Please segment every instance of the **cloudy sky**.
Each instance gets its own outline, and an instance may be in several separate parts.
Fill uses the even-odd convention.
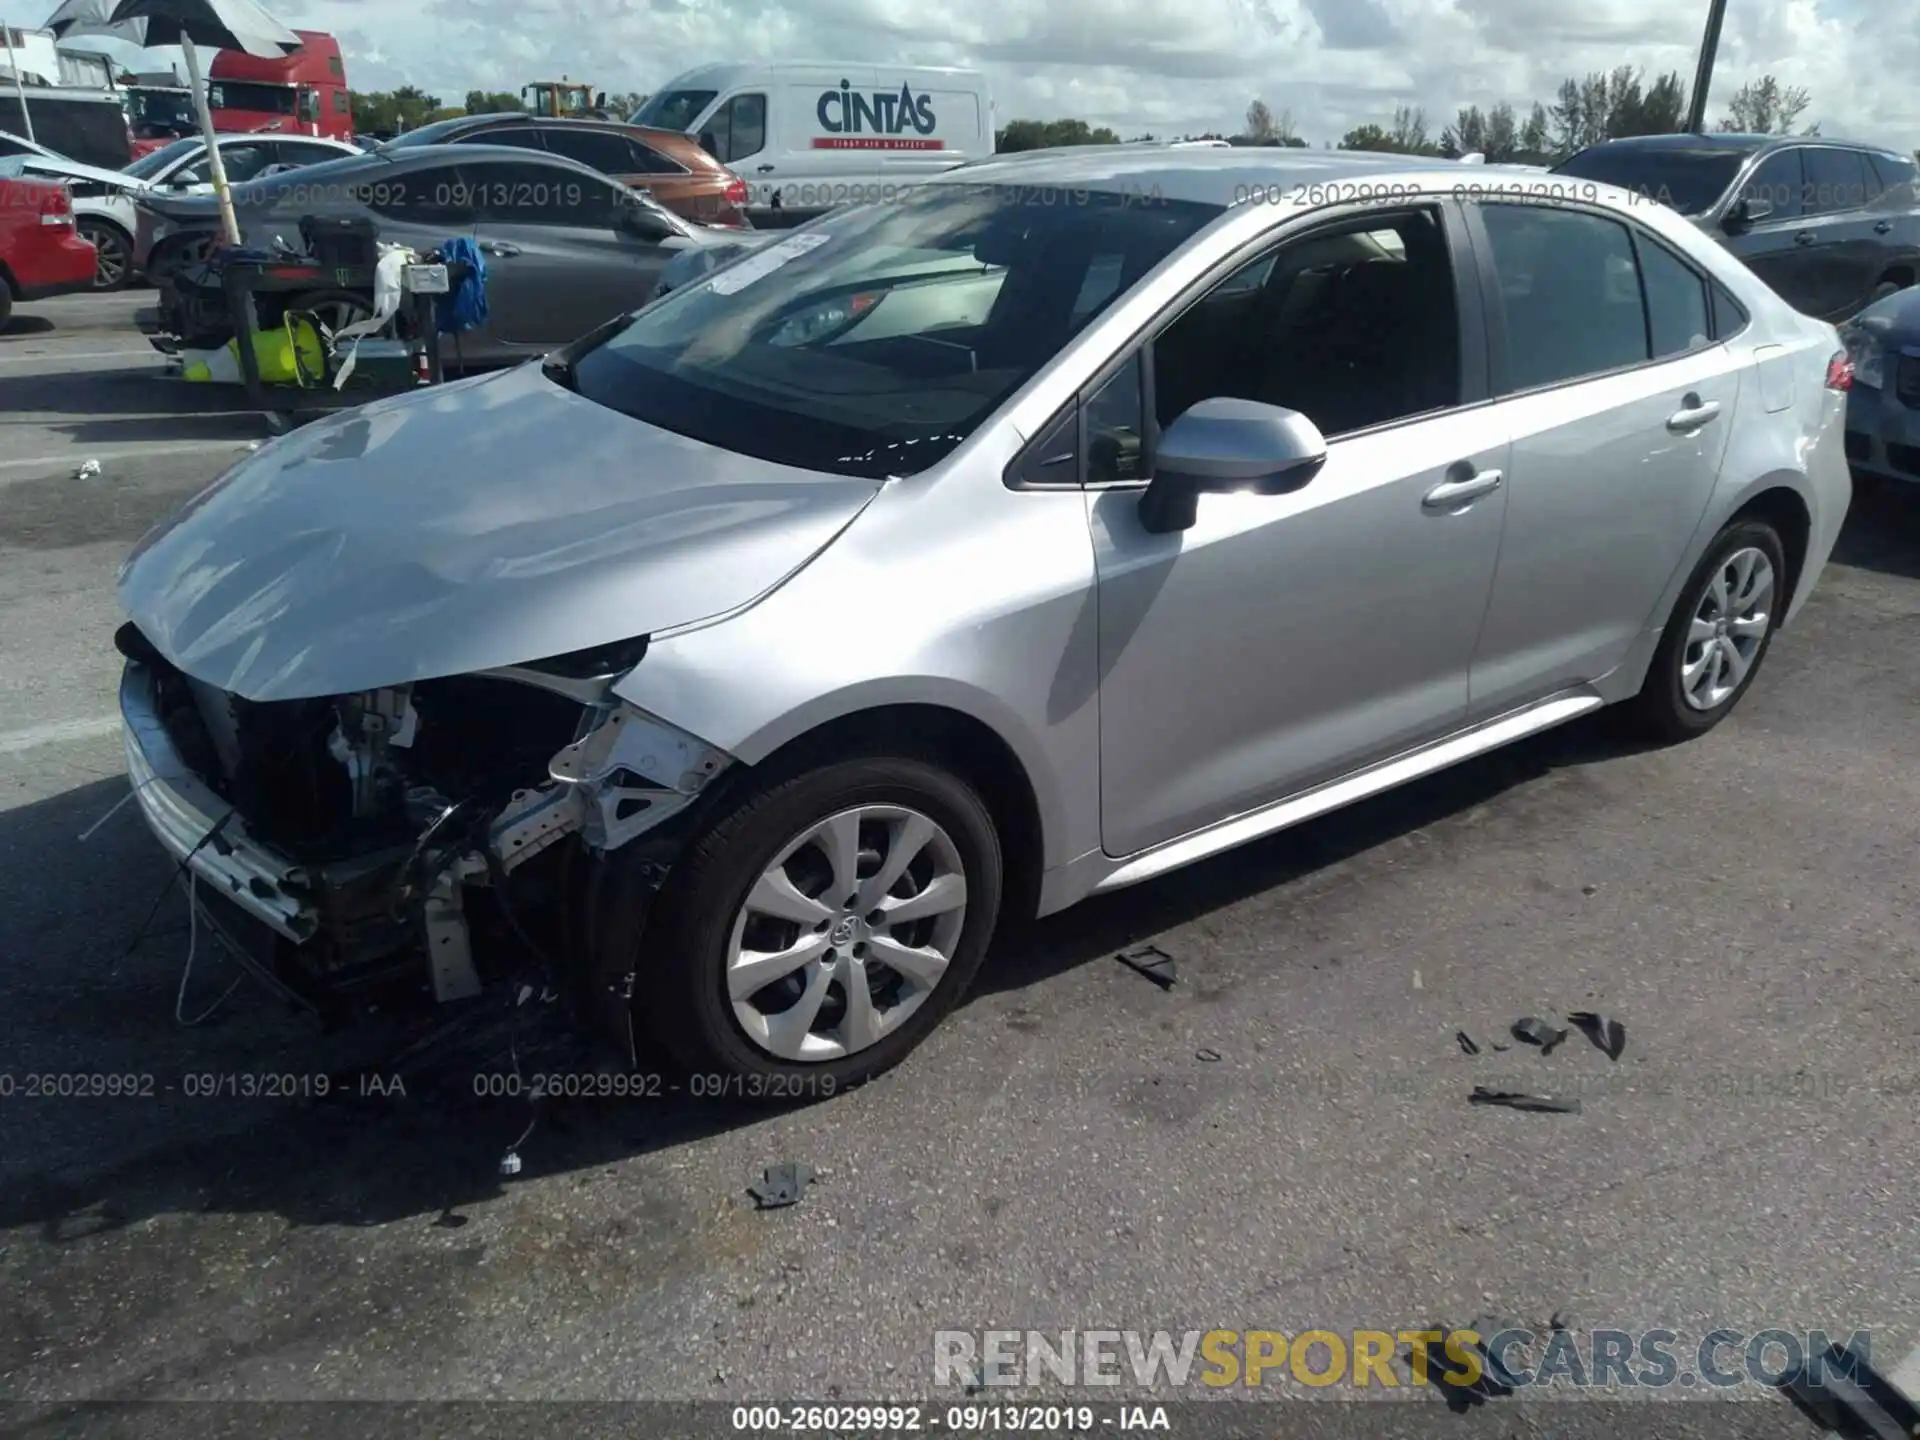
[[[1367,120],[1387,122],[1397,104],[1422,105],[1436,134],[1461,105],[1550,100],[1562,77],[1629,64],[1691,76],[1707,0],[969,0],[963,4],[908,0],[266,0],[287,23],[339,35],[357,90],[417,84],[456,104],[468,88],[508,89],[563,73],[613,91],[651,91],[695,63],[762,58],[972,65],[987,71],[999,119],[1075,116],[1131,134],[1238,129],[1249,100],[1258,95],[1316,146]],[[1731,0],[1713,92],[1722,101],[1743,81],[1768,72],[1809,90],[1823,131],[1913,150],[1920,142],[1920,5],[1909,0]]]

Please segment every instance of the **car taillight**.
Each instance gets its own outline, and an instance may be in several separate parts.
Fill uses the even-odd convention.
[[[734,205],[743,207],[747,204],[749,196],[748,187],[744,180],[736,176],[729,181],[724,192],[726,201]]]
[[[42,226],[70,227],[74,224],[69,193],[64,185],[46,186],[40,205],[40,222]]]
[[[1827,388],[1838,391],[1848,391],[1852,388],[1855,376],[1854,364],[1848,352],[1843,349],[1833,355],[1828,364],[1825,382]]]

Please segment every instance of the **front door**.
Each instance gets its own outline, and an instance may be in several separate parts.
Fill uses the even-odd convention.
[[[1646,232],[1607,215],[1540,205],[1490,204],[1478,207],[1498,301],[1493,316],[1496,385],[1506,396],[1496,407],[1513,442],[1505,537],[1473,673],[1473,714],[1479,719],[1603,677],[1619,666],[1648,627],[1665,619],[1655,611],[1705,514],[1734,420],[1740,387],[1740,365],[1714,333],[1706,279]]]
[[[475,206],[477,242],[488,267],[489,330],[500,343],[532,351],[566,345],[616,315],[645,305],[672,250],[620,230],[617,223],[621,210],[633,200],[612,184],[556,164],[464,160],[459,168]]]
[[[1831,303],[1831,285],[1823,276],[1831,260],[1822,253],[1820,230],[1806,209],[1803,150],[1796,146],[1767,156],[1742,189],[1742,196],[1764,201],[1771,211],[1740,232],[1726,237],[1725,245],[1793,308],[1812,317],[1825,314]]]
[[[1452,258],[1463,249],[1456,211],[1440,207],[1362,214],[1282,244],[1200,298],[1152,342],[1152,392],[1143,404],[1135,395],[1139,366],[1128,367],[1088,400],[1089,449],[1107,486],[1091,505],[1098,575],[1103,849],[1115,856],[1136,853],[1439,736],[1464,722],[1469,668],[1499,553],[1507,440],[1487,408],[1462,405],[1484,393],[1484,352],[1462,342],[1461,309],[1479,304],[1477,289]],[[1196,525],[1180,534],[1149,534],[1139,523],[1140,482],[1151,470],[1151,437],[1197,401],[1221,394],[1287,406],[1311,418],[1329,439],[1328,463],[1305,487],[1288,496],[1203,495]]]

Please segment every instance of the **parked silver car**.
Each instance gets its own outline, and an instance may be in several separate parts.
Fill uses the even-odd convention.
[[[1849,370],[1833,326],[1798,315],[1680,215],[1603,186],[1560,187],[1403,159],[1285,151],[1156,149],[978,167],[783,235],[545,361],[368,406],[271,442],[143,541],[123,569],[126,750],[140,805],[217,924],[283,984],[318,1003],[396,978],[453,998],[539,965],[623,1041],[638,1024],[687,1065],[757,1096],[812,1095],[877,1074],[909,1051],[967,991],[1002,915],[1045,913],[1159,875],[1616,702],[1673,741],[1708,731],[1735,705],[1822,572],[1851,497],[1841,435]]]

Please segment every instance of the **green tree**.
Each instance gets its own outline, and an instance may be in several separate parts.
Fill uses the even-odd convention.
[[[447,109],[438,97],[409,85],[390,92],[353,92],[351,99],[354,128],[360,133],[397,132],[411,129],[458,112]]]
[[[1024,120],[1011,120],[996,135],[996,150],[1003,153],[1078,145],[1120,143],[1118,133],[1107,127],[1092,127],[1086,121],[1077,119],[1058,119],[1050,121]]]
[[[1340,140],[1338,148],[1346,150],[1381,152],[1395,152],[1398,148],[1390,134],[1378,124],[1368,123],[1350,129]]]
[[[1535,102],[1521,131],[1519,142],[1520,152],[1532,155],[1545,155],[1549,153],[1550,139],[1549,119],[1545,105]]]
[[[466,93],[464,110],[471,115],[519,112],[525,108],[519,96],[509,92],[486,92],[479,90],[471,90]]]
[[[1742,86],[1729,103],[1728,114],[1717,127],[1724,132],[1785,135],[1794,133],[1794,126],[1811,103],[1809,92],[1803,87],[1783,87],[1773,75],[1767,74]],[[1799,133],[1810,135],[1817,133],[1818,126],[1814,125]]]

